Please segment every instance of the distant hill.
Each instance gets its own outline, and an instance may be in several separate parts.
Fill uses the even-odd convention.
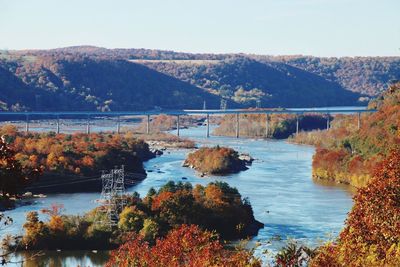
[[[141,65],[118,59],[103,59],[83,57],[70,58],[50,57],[37,57],[28,61],[24,59],[1,61],[0,66],[0,89],[2,93],[0,99],[3,103],[2,109],[17,110],[19,106],[21,110],[96,110],[106,111],[111,110],[146,110],[158,107],[169,109],[202,108],[204,99],[210,108],[219,108],[219,98],[199,88]]]
[[[162,72],[212,92],[230,99],[245,106],[255,106],[258,99],[262,107],[289,107],[351,105],[356,105],[359,95],[348,91],[344,89],[338,84],[327,80],[317,75],[286,64],[275,62],[264,63],[244,57],[234,57],[228,59],[214,62],[205,60],[205,63],[190,61],[181,63],[174,61],[142,61],[142,63],[160,72]]]
[[[266,61],[274,60],[285,63],[290,65],[321,76],[330,81],[336,82],[346,89],[371,96],[375,96],[379,94],[391,83],[400,79],[400,57],[361,57],[327,58],[323,58],[303,56],[285,56],[281,57],[267,57]]]
[[[348,105],[361,104],[357,100],[363,96],[375,96],[390,81],[400,78],[400,58],[321,58],[297,56],[284,56],[278,57],[238,54],[198,54],[146,49],[109,49],[91,46],[78,46],[47,50],[0,51],[0,109],[12,110],[138,110],[159,107],[167,109],[176,108],[201,108],[206,100],[208,108],[219,108],[220,97],[229,99],[228,107],[254,107],[259,99],[262,107],[302,107]]]

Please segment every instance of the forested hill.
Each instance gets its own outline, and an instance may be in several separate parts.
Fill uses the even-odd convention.
[[[371,96],[375,96],[380,94],[385,87],[393,81],[400,80],[400,57],[362,57],[326,58],[322,58],[307,56],[284,56],[280,57],[266,57],[264,58],[267,62],[272,60],[285,63],[302,69],[321,76],[330,81],[336,82],[346,89]]]
[[[160,107],[166,109],[175,108],[201,108],[206,100],[208,108],[218,108],[221,97],[229,99],[228,107],[255,107],[258,99],[262,107],[303,107],[349,105],[361,104],[357,101],[361,96],[357,91],[373,97],[390,80],[400,79],[399,66],[400,58],[352,58],[334,59],[307,57],[274,57],[238,54],[197,54],[145,49],[110,49],[88,46],[80,46],[46,50],[0,51],[0,109],[7,110],[138,110]]]
[[[181,62],[177,61],[137,61],[156,70],[170,75],[224,97],[245,106],[255,106],[255,101],[260,100],[260,105],[264,107],[289,107],[349,105],[356,105],[359,95],[343,89],[339,84],[329,81],[317,75],[286,64],[274,62],[265,63],[244,57],[234,57],[225,60],[217,61],[210,60]]]
[[[202,108],[204,99],[210,108],[219,108],[220,101],[218,97],[199,88],[141,65],[118,59],[103,59],[83,57],[72,58],[40,57],[24,57],[0,62],[0,71],[1,109],[6,110],[95,110],[106,111],[111,110],[115,111],[122,110],[146,110],[158,107],[169,109]]]
[[[341,58],[333,57],[293,56],[271,56],[257,55],[235,54],[213,54],[185,53],[165,50],[145,49],[109,49],[91,46],[76,46],[49,50],[29,50],[12,52],[25,55],[74,55],[78,54],[83,55],[94,55],[102,57],[125,59],[167,60],[223,60],[237,56],[242,56],[252,58],[264,62],[278,62],[287,64],[318,75],[330,81],[336,82],[345,89],[371,96],[379,95],[384,87],[385,89],[389,83],[395,80],[400,80],[400,57],[345,57]]]

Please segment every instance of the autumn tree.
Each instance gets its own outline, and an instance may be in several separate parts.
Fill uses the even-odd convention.
[[[40,169],[23,168],[20,162],[15,158],[16,152],[7,144],[5,140],[6,139],[3,135],[0,141],[0,191],[2,194],[3,198],[7,198],[10,196],[15,196],[18,192],[19,189],[30,181],[38,177],[40,173]]]
[[[173,267],[188,266],[245,266],[254,267],[261,266],[260,261],[253,256],[251,252],[240,249],[236,250],[226,250],[223,246],[215,233],[201,230],[198,226],[192,225],[183,225],[178,228],[170,231],[166,237],[162,239],[157,239],[156,244],[152,247],[139,235],[133,235],[128,242],[124,244],[117,250],[112,252],[111,257],[106,266],[146,266],[150,267],[169,266]]]
[[[338,242],[334,243],[330,243],[322,247],[318,255],[313,261],[313,266],[400,266],[400,159],[400,151],[396,148],[379,166],[375,171],[373,177],[366,187],[360,189],[354,198],[354,206],[347,219],[346,226],[340,235]]]

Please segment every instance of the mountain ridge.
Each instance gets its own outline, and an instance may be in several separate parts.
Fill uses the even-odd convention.
[[[376,95],[385,84],[395,79],[400,79],[400,57],[339,59],[296,56],[270,56],[239,54],[199,54],[150,49],[110,49],[92,46],[76,46],[47,50],[28,50],[0,51],[0,89],[3,93],[0,108],[4,110],[101,110],[137,110],[157,108],[201,108],[206,100],[208,108],[219,108],[220,98],[228,98],[228,108],[239,107],[253,107],[257,105],[264,107],[303,107],[349,105],[360,105],[359,98],[366,100]],[[367,60],[369,67],[359,67],[361,60]],[[392,70],[388,75],[382,75],[388,69]],[[153,60],[161,62],[144,62]]]

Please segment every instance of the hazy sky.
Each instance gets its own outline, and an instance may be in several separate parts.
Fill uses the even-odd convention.
[[[79,45],[92,45],[110,48],[143,48],[164,49],[189,52],[212,52],[219,53],[238,52],[262,54],[305,54],[319,56],[373,56],[400,55],[400,0],[195,0],[95,0],[0,0],[0,49],[51,48]]]

